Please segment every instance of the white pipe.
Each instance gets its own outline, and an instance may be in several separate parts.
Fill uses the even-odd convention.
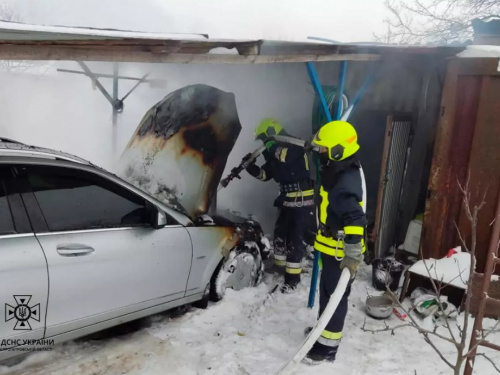
[[[305,141],[299,138],[297,138],[285,135],[272,135],[274,136],[270,137],[276,141],[290,144],[299,146],[300,147],[304,147],[305,143]]]
[[[277,375],[289,375],[307,354],[317,340],[335,312],[347,288],[351,276],[350,271],[346,268],[344,268],[336,288],[330,297],[330,299],[323,313],[310,333],[302,345],[292,358],[275,374]]]
[[[244,165],[245,168],[258,157],[266,150],[266,146],[264,145],[253,151],[250,158]]]
[[[279,135],[272,136],[272,138],[276,141],[290,144],[295,145],[300,147],[304,147],[306,141],[302,140],[302,139],[289,136]],[[313,144],[313,150],[315,151],[319,151],[319,147]]]

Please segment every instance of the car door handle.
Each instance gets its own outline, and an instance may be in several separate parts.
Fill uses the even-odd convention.
[[[78,244],[66,244],[62,245],[58,245],[57,247],[57,251],[60,255],[65,256],[78,256],[87,255],[95,251],[92,247],[86,245]]]

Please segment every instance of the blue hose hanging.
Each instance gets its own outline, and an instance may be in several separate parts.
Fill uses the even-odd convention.
[[[336,86],[321,86],[328,110],[332,119],[339,119],[349,105],[347,96],[343,94],[340,107],[336,106],[337,88]],[[327,117],[320,98],[316,92],[313,105],[312,118],[312,125],[313,133],[315,133],[325,124],[330,121]],[[321,262],[320,254],[316,249],[314,252],[313,268],[311,278],[311,285],[309,293],[308,304],[309,309],[313,307],[317,285],[317,280]],[[318,155],[315,153],[313,157],[316,170],[316,181],[320,182],[320,168]],[[338,108],[340,113],[336,114],[336,107]],[[343,82],[340,83],[343,90]],[[344,71],[344,79],[345,77],[345,69]]]
[[[309,62],[306,64],[308,72],[316,94],[313,105],[312,122],[313,133],[315,133],[325,124],[333,119],[338,120],[347,121],[364,94],[369,85],[375,70],[376,66],[371,64],[367,75],[361,87],[356,94],[351,105],[349,105],[348,99],[344,94],[347,65],[346,61],[340,62],[339,77],[339,86],[338,90],[335,86],[321,86],[313,63]],[[311,277],[311,284],[309,292],[308,307],[311,308],[314,306],[315,295],[320,265],[320,252],[315,249],[314,256],[313,267]],[[320,182],[319,165],[319,158],[315,154],[314,161],[316,169],[316,178],[317,186]],[[342,93],[342,101],[335,103],[337,91]],[[336,104],[335,116],[333,107]]]
[[[312,123],[313,131],[316,132],[325,124],[328,122],[325,114],[324,114],[322,106],[318,95],[315,95],[313,106],[312,117]],[[331,115],[335,119],[335,104],[337,96],[337,86],[321,86]],[[342,114],[349,104],[347,96],[344,93],[341,108],[341,112]],[[342,116],[338,116],[339,118]]]

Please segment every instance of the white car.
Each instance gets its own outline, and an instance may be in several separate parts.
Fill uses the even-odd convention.
[[[198,217],[190,216],[184,208],[177,209],[118,177],[77,157],[56,151],[26,145],[6,139],[0,139],[0,309],[6,316],[0,316],[0,361],[24,353],[23,350],[77,338],[116,325],[188,303],[206,304],[210,295],[217,301],[227,287],[238,289],[258,283],[262,275],[262,254],[266,251],[260,226],[256,222],[241,219],[231,220],[198,211]],[[199,208],[200,204],[193,204],[193,195],[188,194],[191,206]],[[213,175],[219,179],[222,172]]]

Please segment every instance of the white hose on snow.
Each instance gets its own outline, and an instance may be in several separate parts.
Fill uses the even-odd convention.
[[[330,297],[329,301],[323,313],[302,345],[292,358],[275,374],[277,375],[289,375],[306,355],[317,340],[335,312],[347,288],[351,276],[350,271],[346,268],[344,268],[336,288]]]

